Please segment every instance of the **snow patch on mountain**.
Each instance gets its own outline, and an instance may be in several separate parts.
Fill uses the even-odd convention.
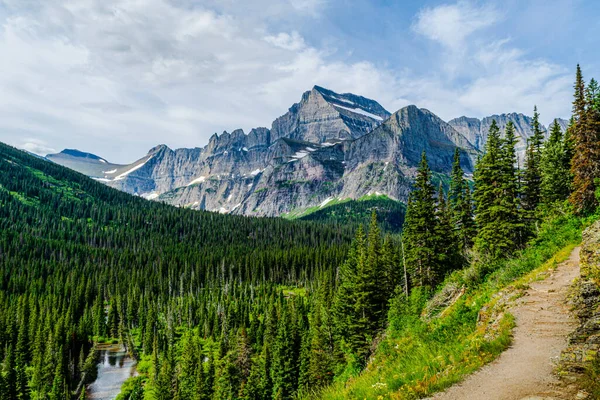
[[[143,162],[137,165],[123,173],[114,178],[115,181],[123,179],[128,175],[133,172],[139,169],[144,166],[147,162],[153,158],[153,156],[150,156]]]
[[[383,121],[383,118],[379,116],[366,111],[360,108],[351,108],[342,106],[337,104],[333,104],[334,107],[338,108],[368,117],[374,119],[378,121]]]

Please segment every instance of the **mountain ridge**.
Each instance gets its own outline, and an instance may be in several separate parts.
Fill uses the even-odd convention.
[[[329,199],[356,199],[378,193],[398,201],[406,202],[422,151],[426,152],[434,173],[449,174],[455,148],[459,148],[462,154],[461,165],[468,175],[472,172],[476,158],[482,148],[481,120],[462,117],[446,122],[429,110],[410,105],[391,113],[374,100],[349,93],[340,94],[316,85],[311,90],[304,92],[299,102],[292,105],[287,112],[273,121],[271,128],[253,128],[247,134],[241,129],[212,135],[204,147],[172,149],[163,144],[154,147],[143,157],[128,165],[110,164],[110,168],[86,167],[82,151],[77,163],[65,156],[48,155],[49,159],[75,169],[119,190],[178,206],[244,215],[275,216],[316,206]],[[521,136],[527,136],[527,117],[521,114]],[[457,123],[461,118],[475,121],[476,130]],[[506,119],[517,119],[518,114],[512,112]],[[92,157],[92,163],[100,163]]]

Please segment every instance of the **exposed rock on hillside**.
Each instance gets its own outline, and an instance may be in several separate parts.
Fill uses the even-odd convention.
[[[574,309],[579,320],[578,326],[569,339],[569,347],[561,356],[561,367],[569,373],[574,374],[571,378],[579,378],[581,373],[585,373],[595,363],[600,363],[600,220],[584,231],[581,252],[581,278],[576,288]],[[600,385],[597,381],[595,385]]]

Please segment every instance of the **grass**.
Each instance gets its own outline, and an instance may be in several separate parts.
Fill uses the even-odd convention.
[[[350,198],[333,198],[323,206],[318,205],[316,206],[300,209],[293,210],[288,213],[285,213],[280,216],[283,218],[292,220],[294,219],[298,219],[306,217],[314,213],[331,207],[337,205],[351,202],[352,201],[356,201],[360,202],[373,200],[390,201],[396,201],[389,198],[388,196],[379,194],[373,194],[371,195],[366,195],[354,200]]]
[[[524,250],[516,254],[514,258],[491,264],[479,264],[451,274],[441,287],[452,287],[464,290],[464,294],[435,318],[424,318],[422,312],[429,298],[426,294],[414,291],[408,299],[401,295],[392,302],[389,318],[390,324],[382,341],[364,372],[354,376],[351,371],[340,376],[335,383],[319,395],[324,399],[413,399],[426,397],[452,385],[496,358],[510,345],[514,318],[501,307],[498,294],[501,290],[509,301],[518,296],[519,290],[525,289],[531,281],[543,278],[544,273],[566,259],[581,239],[581,231],[591,221],[565,216],[545,224],[534,241]],[[477,323],[483,308],[482,317],[488,324]]]
[[[596,357],[596,359],[586,368],[585,375],[586,375],[584,385],[587,390],[592,397],[590,398],[600,399],[600,357]]]
[[[287,213],[282,214],[281,217],[287,219],[291,220],[298,219],[305,217],[316,212],[327,208],[334,205],[339,204],[346,203],[352,200],[348,198],[345,199],[333,198],[325,205],[321,207],[320,205],[315,206],[301,209],[296,209],[291,211]]]

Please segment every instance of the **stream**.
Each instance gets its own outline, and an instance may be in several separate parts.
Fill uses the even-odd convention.
[[[128,355],[124,348],[120,345],[114,345],[110,346],[105,346],[98,349],[99,355],[98,372],[97,379],[86,387],[86,399],[105,400],[113,400],[120,392],[121,387],[125,380],[137,374],[135,366],[135,360]]]

